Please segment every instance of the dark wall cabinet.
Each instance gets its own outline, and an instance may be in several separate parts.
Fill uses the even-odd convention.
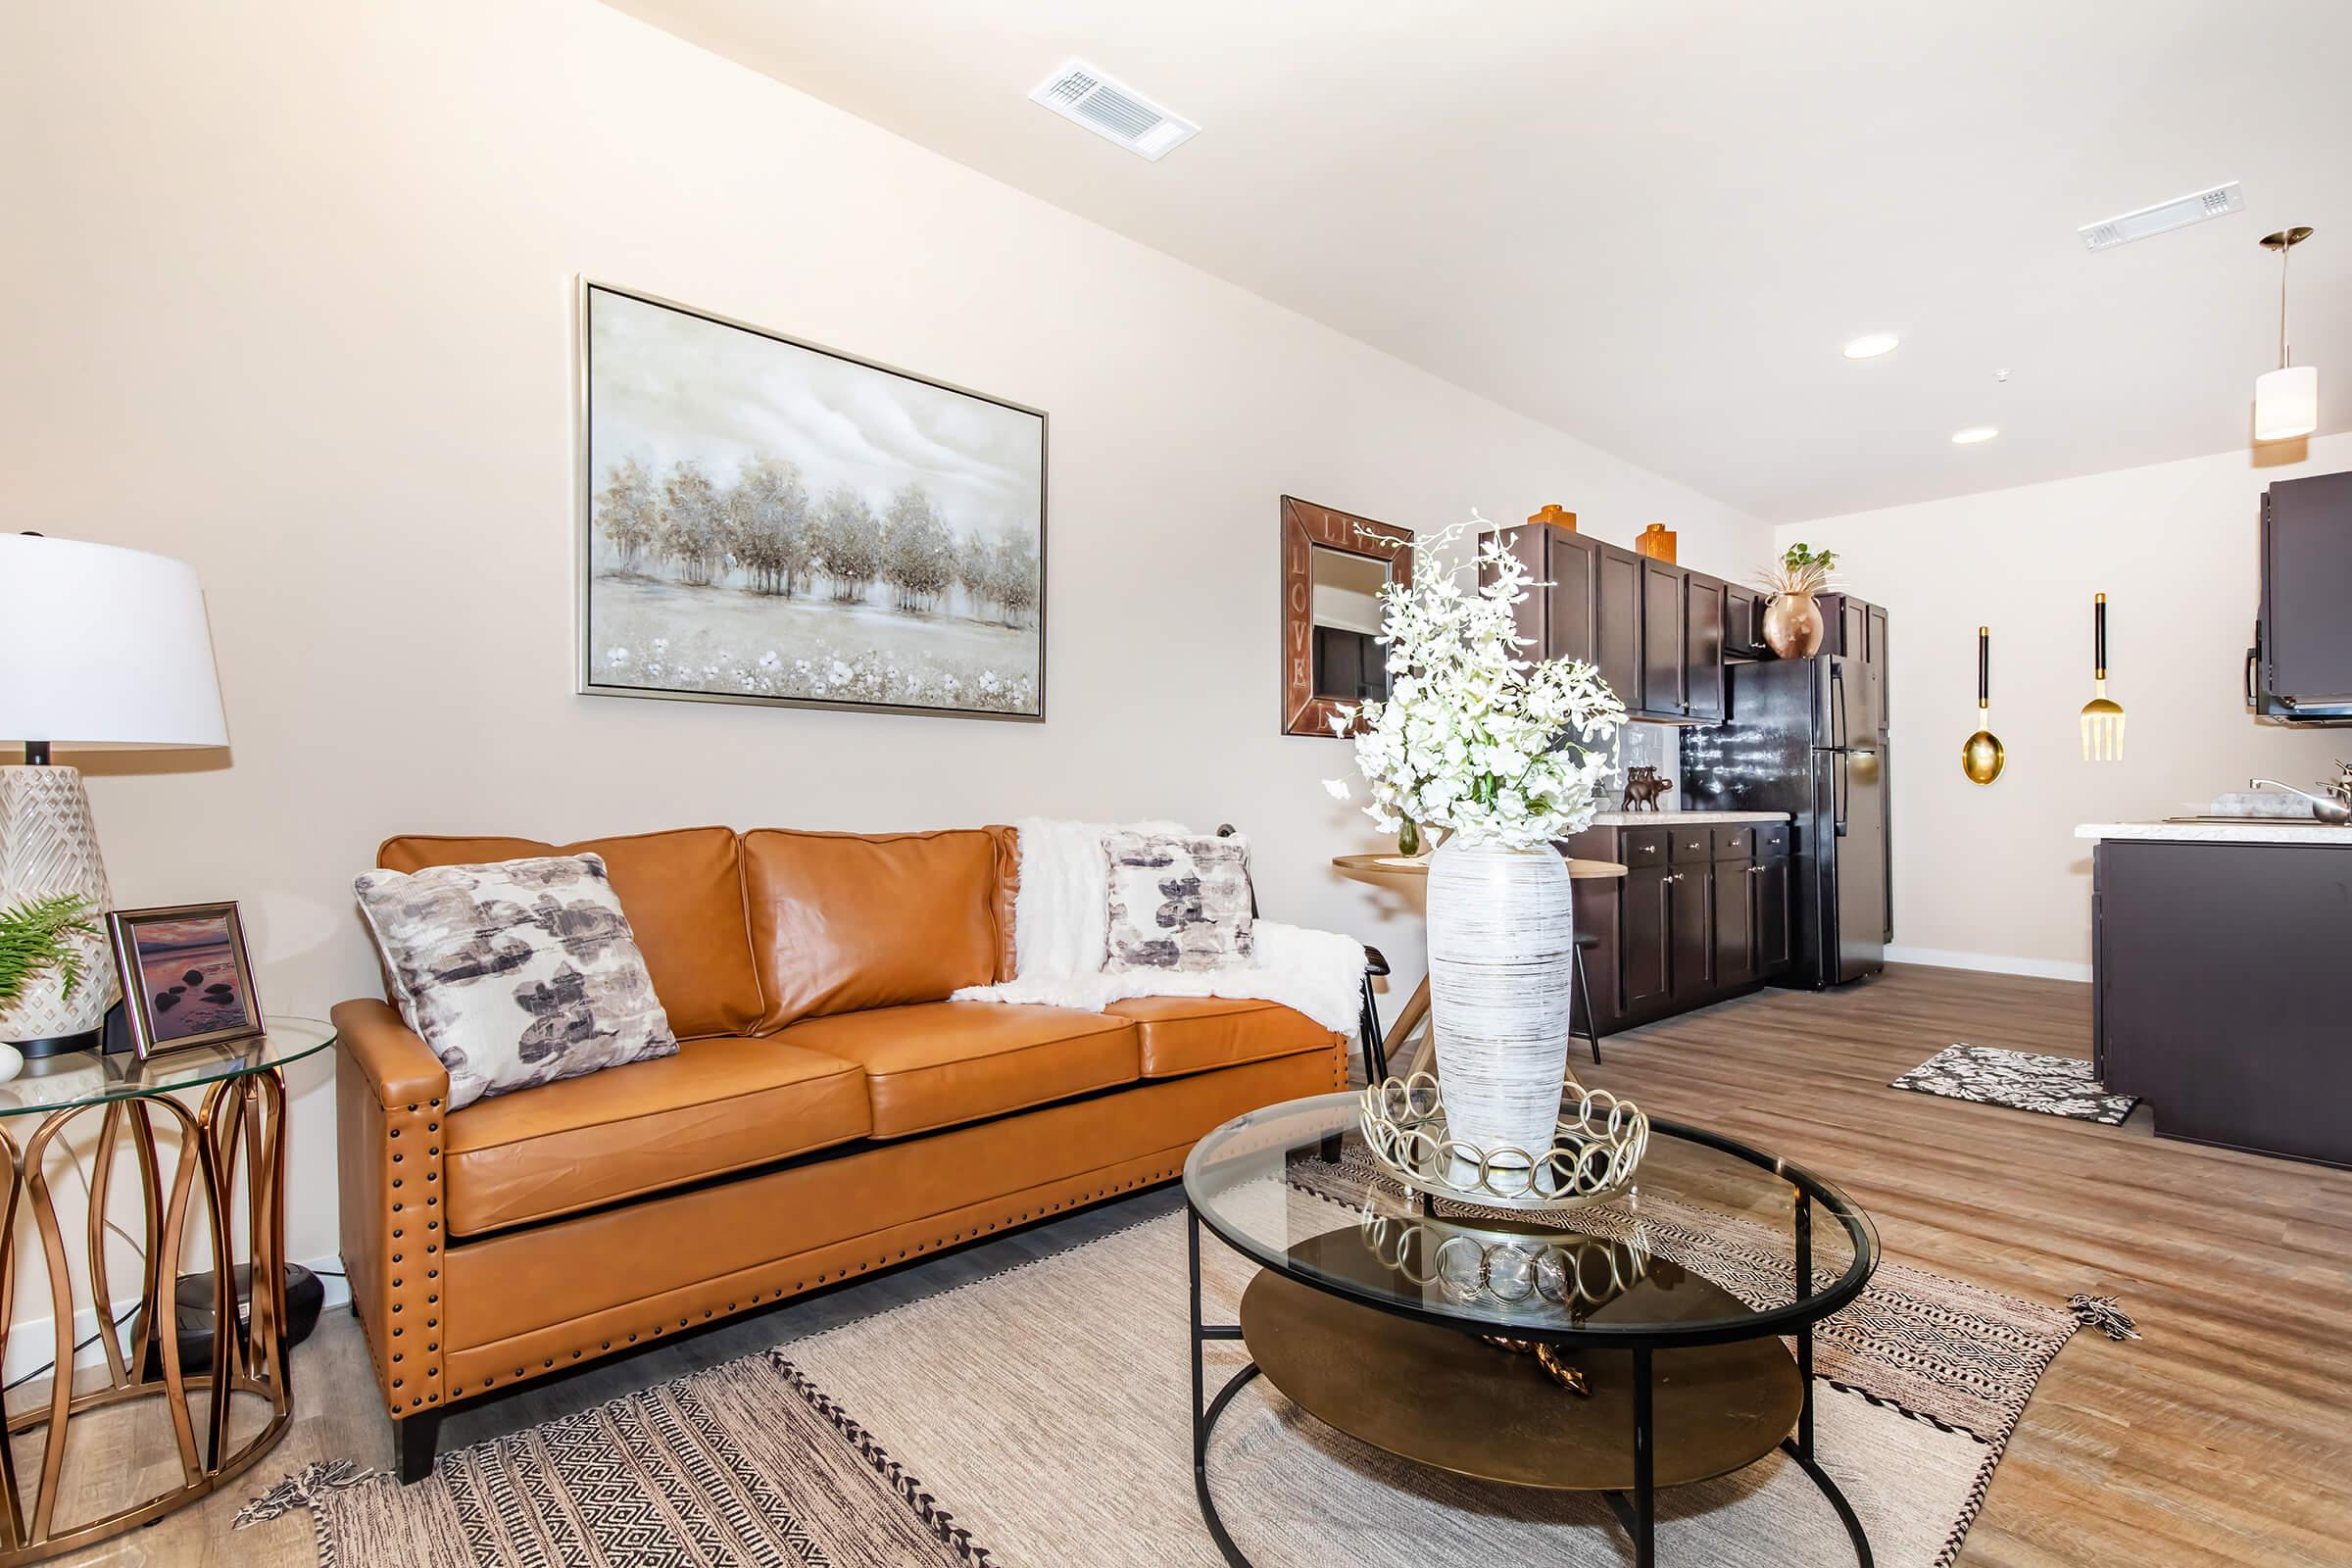
[[[1676,567],[1645,559],[1642,561],[1642,657],[1639,712],[1680,719],[1687,711],[1687,675],[1682,573]],[[1637,706],[1629,699],[1629,709]]]
[[[1593,665],[1634,717],[1701,725],[1728,717],[1726,661],[1772,657],[1762,638],[1763,600],[1759,593],[1678,565],[1654,561],[1568,528],[1533,523],[1502,531],[1533,580],[1550,584],[1517,607],[1519,629],[1544,659],[1577,659]],[[1846,656],[1858,671],[1871,729],[1883,735],[1889,725],[1887,671],[1888,617],[1885,609],[1845,594],[1824,594],[1817,600],[1826,624],[1823,652]]]
[[[2352,597],[2352,471],[2276,482],[2265,492],[2260,518],[2260,603],[2255,647],[2248,653],[2246,693],[2249,707],[2266,717],[2329,726],[2352,724],[2352,620],[2343,610]]]
[[[1826,626],[1822,653],[1841,655],[1859,668],[1864,687],[1863,710],[1873,716],[1872,728],[1883,735],[1890,725],[1887,692],[1888,646],[1888,619],[1886,610],[1845,594],[1824,594],[1816,599]]]
[[[1726,654],[1727,587],[1722,581],[1688,572],[1683,576],[1683,695],[1685,714],[1694,722],[1719,723],[1726,715],[1726,682],[1724,663]]]
[[[1643,557],[1567,528],[1532,523],[1503,531],[1533,580],[1551,584],[1517,607],[1519,628],[1544,659],[1574,659],[1591,662],[1635,717],[1693,723],[1719,722],[1726,716],[1724,660],[1758,651],[1756,595],[1709,576]]]
[[[1616,860],[1630,867],[1623,880],[1585,879],[1575,883],[1577,929],[1598,935],[1600,944],[1586,955],[1591,1004],[1598,1032],[1606,1034],[1703,1006],[1757,988],[1784,973],[1790,963],[1790,829],[1788,824],[1679,824],[1666,812],[1658,825],[1593,827],[1570,842],[1566,851],[1577,858]]]
[[[1757,591],[1731,584],[1726,584],[1725,650],[1730,657],[1760,660],[1771,656],[1762,636],[1762,597]]]

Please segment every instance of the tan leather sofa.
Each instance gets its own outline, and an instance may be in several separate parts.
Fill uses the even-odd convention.
[[[955,988],[1010,977],[1017,840],[1009,827],[874,836],[700,828],[558,846],[516,838],[409,836],[386,841],[377,861],[396,870],[590,850],[603,856],[681,1047],[677,1054],[444,1109],[449,1079],[435,1055],[380,998],[337,1005],[341,1254],[409,1481],[429,1472],[439,1418],[453,1405],[1053,1214],[1175,1178],[1196,1139],[1244,1109],[1346,1086],[1346,1039],[1273,1003],[1142,998],[1109,1013],[945,1000]]]

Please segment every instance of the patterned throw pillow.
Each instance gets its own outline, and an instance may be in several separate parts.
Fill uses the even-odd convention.
[[[1236,837],[1200,837],[1113,832],[1102,839],[1107,862],[1107,942],[1103,969],[1115,971],[1149,968],[1199,971],[1248,966],[1251,954],[1252,902],[1246,842]]]
[[[586,855],[431,867],[413,874],[375,869],[356,878],[355,893],[386,964],[399,1011],[449,1070],[451,1111],[480,1099],[634,1061],[676,1054],[677,1044],[601,857]]]

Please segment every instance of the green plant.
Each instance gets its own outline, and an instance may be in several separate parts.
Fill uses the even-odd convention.
[[[96,935],[96,927],[89,917],[87,901],[76,895],[62,895],[24,904],[0,913],[0,1004],[15,1001],[33,978],[54,968],[62,982],[61,997],[71,998],[85,974],[84,958],[69,939],[76,935]]]
[[[1776,565],[1760,574],[1759,581],[1776,595],[1816,594],[1829,586],[1829,575],[1836,565],[1836,553],[1828,550],[1817,552],[1801,540],[1789,546]]]

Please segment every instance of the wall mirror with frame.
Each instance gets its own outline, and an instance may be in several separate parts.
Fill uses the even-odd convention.
[[[1379,592],[1386,582],[1410,583],[1413,534],[1408,530],[1285,496],[1281,509],[1282,589],[1282,727],[1284,734],[1333,736],[1329,721],[1336,708],[1386,697],[1389,685],[1385,648],[1376,640],[1381,618]]]

